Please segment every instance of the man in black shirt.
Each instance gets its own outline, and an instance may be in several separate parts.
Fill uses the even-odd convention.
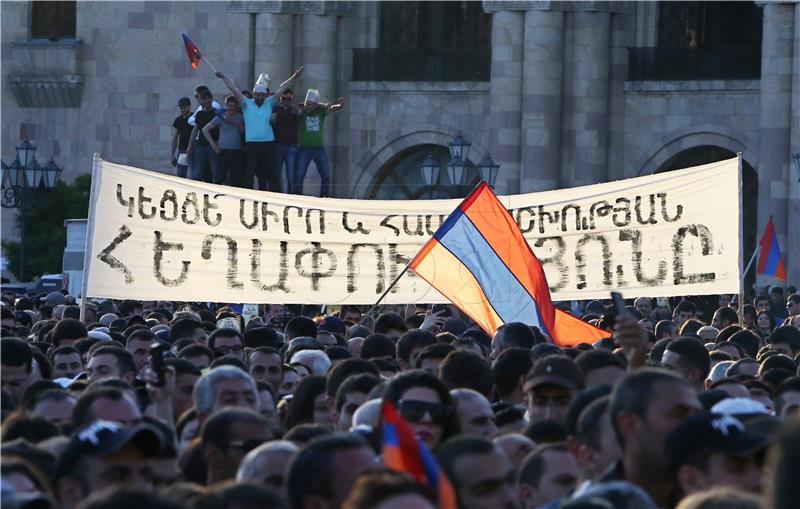
[[[170,153],[172,165],[176,167],[176,174],[180,177],[186,177],[188,168],[188,157],[185,156],[192,130],[192,126],[187,122],[191,114],[191,100],[187,97],[182,97],[178,102],[178,106],[181,114],[175,118],[172,124],[173,130],[173,134]]]
[[[212,106],[213,97],[210,91],[200,92],[199,100],[203,109],[195,114],[195,125],[191,133],[187,154],[191,159],[191,179],[200,180],[210,183],[216,181],[218,155],[213,151],[207,139],[202,134],[202,129],[217,115]],[[210,133],[214,141],[218,140],[219,134],[219,128],[213,128]]]
[[[293,91],[288,87],[280,96],[278,105],[274,109],[270,119],[275,135],[275,144],[276,162],[279,173],[282,173],[284,161],[286,165],[287,192],[292,194],[294,176],[297,153],[297,134],[299,110],[293,102]]]

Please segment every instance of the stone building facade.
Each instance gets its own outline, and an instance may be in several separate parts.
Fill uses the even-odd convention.
[[[32,37],[32,2],[2,2],[2,157],[8,163],[14,156],[13,146],[26,137],[39,147],[39,159],[52,155],[65,169],[65,179],[90,171],[94,151],[108,160],[165,172],[174,171],[169,163],[170,122],[177,114],[177,98],[192,95],[195,85],[208,84],[219,99],[227,90],[204,63],[196,70],[189,67],[179,33],[185,30],[213,64],[233,77],[242,88],[249,88],[260,71],[270,73],[273,89],[301,63],[307,70],[296,87],[298,98],[310,87],[321,89],[324,99],[347,98],[346,110],[330,119],[326,134],[335,197],[406,197],[421,181],[415,161],[437,146],[441,152],[458,130],[472,143],[472,164],[488,151],[501,166],[496,187],[499,193],[518,193],[588,184],[673,169],[686,162],[705,162],[709,157],[742,152],[747,168],[746,257],[769,216],[774,218],[792,285],[800,282],[800,178],[792,166],[791,154],[800,152],[800,2],[757,3],[761,19],[760,68],[732,76],[723,69],[695,76],[659,75],[658,57],[664,35],[663,2],[531,1],[484,1],[478,4],[489,29],[487,72],[478,79],[363,79],[364,69],[355,54],[380,47],[389,28],[390,18],[380,13],[388,6],[379,2],[261,1],[163,2],[156,1],[76,2],[74,38],[40,39]],[[632,75],[644,54],[656,55],[655,71]],[[373,64],[385,67],[404,65],[378,50]],[[11,214],[3,214],[4,237],[12,229]],[[315,190],[313,169],[307,193]]]

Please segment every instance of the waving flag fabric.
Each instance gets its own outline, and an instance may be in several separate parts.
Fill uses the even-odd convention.
[[[384,466],[390,469],[408,474],[422,484],[429,486],[438,497],[439,507],[443,509],[452,509],[457,507],[455,491],[449,480],[425,445],[417,440],[408,424],[399,416],[390,402],[384,401],[382,406],[383,428],[383,456]]]
[[[183,40],[190,63],[193,68],[197,68],[203,57],[202,53],[200,51],[196,45],[191,41],[185,33],[181,34]]]
[[[505,322],[521,322],[536,326],[560,345],[568,345],[606,337],[610,334],[583,322],[567,313],[559,312],[557,320],[543,268],[520,231],[515,221],[485,182],[481,182],[462,202],[440,227],[409,264],[415,273],[434,287],[490,334]]]
[[[782,280],[786,280],[786,274],[785,265],[781,253],[772,217],[770,216],[761,239],[759,240],[760,252],[757,267],[757,273],[772,276],[777,279]]]

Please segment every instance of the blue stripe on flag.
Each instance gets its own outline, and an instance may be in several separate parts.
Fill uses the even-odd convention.
[[[399,447],[399,441],[394,425],[389,423],[384,422],[382,428],[383,426],[383,444],[395,447]]]
[[[441,225],[434,234],[434,238],[440,241],[453,227],[464,215],[464,212],[460,208],[456,208],[451,214]]]
[[[489,302],[504,322],[518,321],[542,328],[542,323],[536,303],[528,291],[511,272],[469,219],[462,215],[450,224],[449,218],[445,223],[448,227],[446,232],[437,240],[465,265],[475,277]]]
[[[778,265],[780,258],[780,252],[778,242],[777,235],[773,234],[771,240],[766,263],[764,269],[764,273],[767,274],[773,275],[776,273]]]
[[[418,440],[418,444],[419,454],[426,477],[429,485],[433,488],[434,492],[438,491],[439,475],[439,467],[431,454],[427,449],[427,448],[422,442]]]

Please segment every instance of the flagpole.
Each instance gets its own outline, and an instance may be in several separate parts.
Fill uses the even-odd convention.
[[[743,272],[743,278],[748,273],[758,254],[760,250],[760,245],[757,245],[751,258]]]
[[[218,72],[216,68],[208,60],[205,56],[203,56],[202,61],[206,62],[207,64],[212,70],[215,74]]]
[[[738,259],[740,275],[740,283],[738,305],[738,313],[740,325],[744,326],[744,303],[745,287],[744,283],[745,277],[745,272],[743,269],[743,236],[744,238],[743,230],[744,226],[743,221],[743,174],[742,153],[737,151],[738,169],[738,194],[739,212],[738,216],[739,224],[738,232],[739,236],[739,250]],[[750,264],[747,265],[749,269]]]
[[[91,263],[91,253],[93,241],[94,227],[94,210],[97,199],[97,194],[100,190],[101,166],[102,161],[99,153],[94,153],[90,191],[90,200],[87,217],[87,222],[82,282],[81,295],[81,299],[79,311],[79,320],[84,323],[86,305],[88,298],[87,292],[89,275]]]
[[[376,302],[370,308],[365,315],[369,315],[382,301],[399,281],[403,275],[407,272],[410,266],[410,261],[398,275],[382,294]]]

